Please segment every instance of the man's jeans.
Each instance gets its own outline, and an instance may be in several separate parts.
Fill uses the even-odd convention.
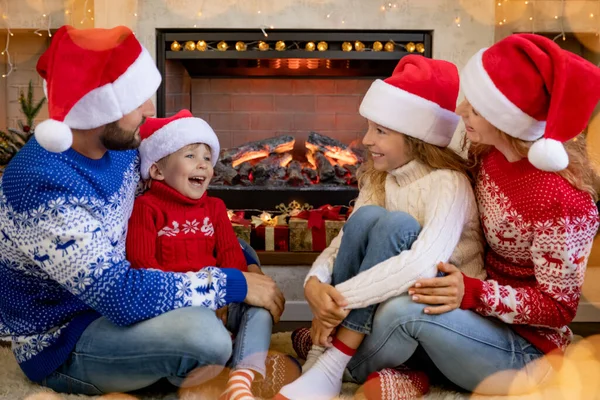
[[[114,392],[127,392],[145,388],[164,378],[176,386],[195,386],[218,375],[229,360],[232,367],[251,368],[264,376],[266,354],[269,347],[272,327],[271,315],[265,309],[250,307],[245,304],[230,304],[227,328],[237,334],[232,352],[232,340],[225,327],[212,310],[199,307],[178,309],[127,327],[119,327],[102,317],[92,323],[84,332],[66,363],[40,383],[58,392],[92,395]],[[240,241],[246,259],[258,264],[258,256],[247,243]]]

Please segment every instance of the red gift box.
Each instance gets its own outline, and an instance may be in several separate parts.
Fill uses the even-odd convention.
[[[335,236],[339,233],[345,221],[345,216],[340,215],[341,210],[341,206],[334,207],[330,205],[326,205],[317,209],[302,211],[289,220],[293,245],[291,251],[323,251]],[[309,238],[304,234],[308,228],[310,232]]]
[[[251,234],[251,245],[256,250],[274,251],[287,252],[289,248],[289,227],[284,225],[270,226],[261,225],[253,228]]]

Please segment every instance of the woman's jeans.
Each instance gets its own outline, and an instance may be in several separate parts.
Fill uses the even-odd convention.
[[[425,306],[414,302],[405,294],[377,305],[351,311],[341,325],[355,331],[368,334],[346,368],[351,380],[362,384],[371,373],[387,368],[394,368],[407,362],[414,354],[418,347],[446,378],[464,389],[485,394],[504,394],[510,386],[505,375],[501,378],[498,372],[510,370],[524,370],[529,380],[528,384],[512,386],[513,393],[527,391],[544,380],[552,371],[542,352],[512,330],[510,326],[496,319],[484,317],[472,311],[459,309],[440,315],[429,315],[424,313]],[[358,209],[346,223],[339,252],[334,265],[332,283],[337,284],[347,280],[389,258],[409,249],[419,233],[420,227],[416,220],[406,213],[389,211],[377,206],[365,206]]]

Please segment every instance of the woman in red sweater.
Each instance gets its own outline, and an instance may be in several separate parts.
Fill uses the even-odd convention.
[[[552,41],[537,35],[524,34],[511,36],[476,54],[463,70],[461,81],[466,99],[457,109],[465,124],[476,175],[476,194],[482,226],[488,246],[485,262],[487,280],[465,277],[454,265],[444,264],[439,267],[447,276],[418,281],[407,296],[391,300],[379,306],[373,326],[374,335],[369,335],[348,367],[351,377],[358,382],[364,381],[369,371],[378,370],[362,388],[369,399],[407,399],[413,385],[423,387],[425,375],[393,367],[403,364],[414,354],[424,354],[445,377],[466,390],[493,395],[526,391],[543,382],[551,375],[553,367],[545,354],[564,351],[572,336],[568,325],[576,315],[587,262],[598,227],[598,211],[594,202],[596,194],[591,184],[592,174],[581,140],[573,141],[584,129],[600,97],[600,69],[579,57],[561,49]],[[515,384],[509,371],[524,371],[527,379]]]

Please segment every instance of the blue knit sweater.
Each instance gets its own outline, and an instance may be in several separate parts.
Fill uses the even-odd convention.
[[[242,302],[248,293],[243,273],[233,269],[206,268],[197,273],[181,274],[142,269],[132,269],[125,259],[126,230],[139,180],[137,151],[109,151],[99,160],[89,159],[72,150],[57,154],[47,152],[32,138],[8,165],[0,182],[0,336],[11,336],[13,352],[24,373],[33,381],[40,381],[66,361],[86,327],[102,315],[118,326],[127,326],[181,307],[200,306],[216,309],[231,302]]]

